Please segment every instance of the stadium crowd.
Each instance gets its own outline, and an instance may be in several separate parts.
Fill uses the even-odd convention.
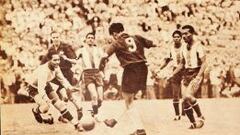
[[[240,87],[234,82],[234,78],[240,78],[240,57],[237,50],[240,49],[239,43],[240,37],[240,1],[236,0],[171,0],[112,0],[4,0],[0,0],[0,59],[1,103],[13,103],[22,101],[15,101],[18,94],[18,90],[24,89],[25,83],[25,76],[30,73],[40,64],[40,60],[50,46],[49,34],[53,31],[61,32],[61,40],[66,43],[71,44],[75,50],[80,47],[86,34],[91,31],[95,31],[97,44],[104,47],[112,42],[107,29],[109,25],[113,22],[121,21],[129,33],[140,33],[145,36],[161,45],[161,50],[155,49],[148,51],[146,55],[149,62],[150,75],[148,85],[152,85],[155,89],[151,88],[154,92],[153,96],[147,96],[147,98],[164,98],[168,96],[166,88],[166,78],[170,72],[170,66],[163,71],[157,76],[158,67],[162,60],[167,54],[171,40],[171,35],[173,31],[186,24],[192,24],[196,28],[198,40],[207,50],[208,60],[208,65],[199,97],[219,97],[223,96],[230,97],[240,95],[234,95],[235,92],[240,91]],[[113,82],[117,89],[119,89],[115,82],[107,78],[117,75],[120,68],[119,64],[115,60],[111,60],[108,69],[113,72],[106,76],[106,82]],[[111,94],[117,95],[115,89]],[[121,97],[111,97],[111,99],[118,99]],[[109,85],[106,89],[113,87]]]

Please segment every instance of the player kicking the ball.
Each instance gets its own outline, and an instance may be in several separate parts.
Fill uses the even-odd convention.
[[[156,45],[154,45],[152,41],[148,40],[143,37],[139,35],[130,35],[124,32],[124,28],[122,24],[123,23],[112,23],[109,28],[109,32],[110,34],[114,39],[115,40],[111,46],[110,46],[106,49],[107,57],[106,57],[102,59],[106,59],[114,53],[115,53],[121,65],[124,69],[122,77],[122,95],[125,101],[127,112],[128,115],[135,128],[134,135],[146,135],[146,132],[144,128],[138,111],[137,110],[136,106],[133,105],[134,95],[140,90],[146,90],[146,83],[148,71],[148,69],[146,65],[146,59],[144,55],[144,48],[156,47]]]

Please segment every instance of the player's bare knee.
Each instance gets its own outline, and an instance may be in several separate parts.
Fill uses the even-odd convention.
[[[50,108],[50,106],[46,103],[42,103],[44,104],[39,105],[39,109],[41,113],[47,113]]]
[[[77,100],[72,97],[68,99],[69,101],[74,102]]]
[[[185,95],[183,98],[183,102],[190,102],[191,98],[189,95]]]
[[[92,101],[96,101],[97,103],[97,98],[98,100],[97,95],[92,95]]]
[[[52,103],[53,104],[54,104],[61,99],[57,97],[54,97],[51,99]]]
[[[189,101],[186,100],[186,98],[183,98],[182,100],[182,104],[184,104]]]
[[[197,101],[198,100],[194,97],[191,97],[193,98],[190,98],[190,102],[193,106]]]

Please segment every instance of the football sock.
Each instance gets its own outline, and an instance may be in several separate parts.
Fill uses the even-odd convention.
[[[92,107],[94,115],[98,113],[98,105],[92,105]]]
[[[61,113],[63,117],[64,118],[65,118],[69,121],[74,125],[78,124],[78,120],[73,118],[72,114],[66,109],[62,111],[61,112]]]
[[[98,99],[98,108],[100,108],[102,104],[102,100]]]
[[[182,113],[183,117],[185,114],[184,107],[184,103],[182,101]]]
[[[179,100],[175,101],[177,100],[173,100],[173,104],[175,112],[175,115],[179,115],[180,114],[179,109]]]
[[[202,115],[199,105],[197,101],[196,101],[192,103],[191,102],[192,107],[196,113],[198,117],[201,117]]]
[[[191,123],[194,123],[195,122],[195,119],[193,114],[193,110],[191,106],[188,107],[185,107],[185,109],[184,110],[189,120],[190,120]],[[186,105],[185,105],[186,106]]]
[[[62,111],[61,112],[62,116],[68,120],[70,121],[74,118],[73,117],[67,109],[66,109]]]

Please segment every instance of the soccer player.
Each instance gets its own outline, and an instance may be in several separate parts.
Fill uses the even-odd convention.
[[[71,85],[77,85],[75,84],[74,83],[74,74],[71,68],[73,64],[76,64],[76,58],[77,58],[74,50],[70,45],[63,43],[60,40],[60,35],[58,32],[54,31],[51,34],[51,42],[52,46],[50,47],[48,51],[53,51],[53,50],[57,51],[60,55],[60,63],[59,65],[62,72],[64,76]],[[79,121],[81,119],[83,114],[82,112],[82,108],[78,99],[72,95],[72,92],[66,90],[57,80],[55,80],[51,81],[55,84],[56,84],[59,86],[57,90],[57,92],[61,99],[66,102],[69,100],[73,103],[77,110],[78,117]],[[48,61],[47,57],[44,57],[46,58],[42,60],[42,63]],[[60,116],[59,119],[60,121],[64,121]]]
[[[93,115],[97,120],[98,110],[102,104],[103,98],[103,79],[104,75],[102,71],[99,70],[99,67],[100,61],[103,55],[103,50],[95,44],[95,34],[93,33],[89,33],[86,35],[85,42],[84,40],[85,44],[77,51],[78,60],[79,58],[81,65],[81,69],[83,70],[82,77],[82,81],[83,83],[86,87],[90,94],[92,102]]]
[[[167,66],[170,61],[174,62],[173,63],[173,70],[175,70],[178,66],[180,62],[181,58],[180,57],[181,54],[180,53],[182,34],[179,30],[175,30],[172,35],[173,40],[174,44],[173,42],[174,45],[171,46],[169,55],[166,59],[165,57],[164,63],[160,66],[160,70]],[[181,119],[179,107],[179,101],[181,89],[182,71],[181,71],[176,74],[168,79],[170,87],[171,87],[173,96],[173,105],[175,113],[175,115],[174,120],[176,121]],[[182,114],[184,114],[184,111],[182,111]]]
[[[174,75],[184,68],[183,74],[182,89],[183,100],[184,106],[184,110],[187,116],[191,123],[190,129],[192,129],[201,128],[204,124],[204,118],[201,112],[200,107],[198,103],[196,98],[194,96],[198,90],[203,77],[202,78],[205,68],[206,70],[206,56],[203,48],[200,43],[195,40],[194,38],[194,34],[196,33],[192,25],[186,25],[182,27],[182,36],[185,43],[183,45],[182,43],[181,52],[182,58],[181,62],[177,68],[175,70],[173,74]],[[196,112],[199,119],[197,122],[193,114],[193,110]]]
[[[38,105],[38,107],[32,110],[36,120],[41,123],[43,123],[42,122],[44,118],[40,115],[48,112],[50,106],[49,105],[44,98],[45,95],[47,95],[54,107],[61,113],[62,117],[66,119],[72,123],[75,127],[77,130],[82,131],[82,129],[81,125],[76,118],[75,120],[72,115],[68,110],[64,102],[60,100],[58,96],[55,92],[50,84],[51,81],[55,79],[66,89],[69,91],[74,90],[74,89],[64,77],[59,67],[60,59],[59,53],[54,50],[52,50],[48,52],[47,56],[49,60],[48,62],[44,64],[39,66],[33,73],[27,82],[28,82],[29,86],[28,90],[29,94],[34,100]]]
[[[107,47],[106,50],[107,56],[102,60],[103,62],[105,58],[106,59],[114,53],[115,53],[121,65],[124,69],[122,77],[122,93],[130,120],[134,123],[135,130],[133,134],[142,135],[146,135],[145,129],[144,128],[139,114],[136,107],[133,105],[134,95],[140,90],[146,90],[146,85],[148,70],[146,63],[147,62],[144,53],[144,48],[156,47],[157,46],[153,44],[153,42],[139,35],[130,35],[124,32],[124,28],[122,23],[112,23],[109,28],[109,32],[110,34],[114,39],[115,40],[112,45]]]

